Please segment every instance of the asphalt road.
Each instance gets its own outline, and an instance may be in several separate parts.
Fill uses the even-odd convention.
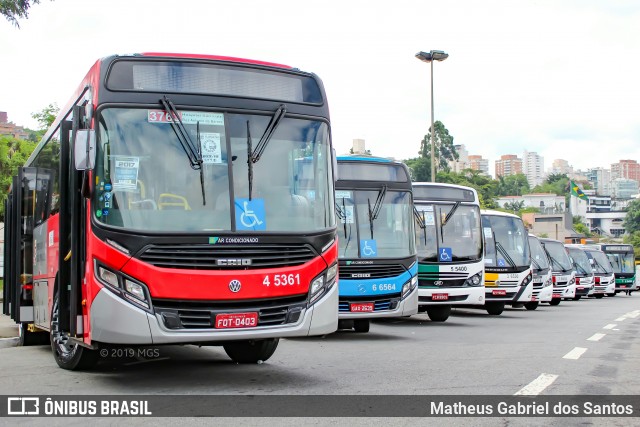
[[[193,346],[172,346],[147,349],[148,358],[120,358],[115,350],[91,372],[69,372],[58,368],[47,346],[0,348],[0,389],[15,394],[199,394],[250,395],[254,394],[433,395],[513,395],[519,392],[530,395],[640,395],[640,294],[595,300],[566,301],[555,307],[541,305],[537,310],[507,309],[501,316],[490,316],[481,310],[457,309],[445,323],[431,323],[426,315],[373,322],[370,333],[340,332],[322,337],[282,340],[274,356],[266,363],[255,365],[239,365],[231,362],[220,347],[200,348]],[[609,419],[608,425],[632,425],[628,418]],[[497,419],[476,420],[467,425],[496,425]],[[464,419],[455,419],[452,425],[464,425]],[[399,418],[392,424],[405,425]],[[521,425],[533,424],[520,419]]]

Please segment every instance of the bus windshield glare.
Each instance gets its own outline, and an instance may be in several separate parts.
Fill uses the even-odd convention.
[[[611,265],[607,256],[604,252],[598,251],[589,251],[594,260],[594,264],[593,268],[596,273],[609,274],[613,273],[613,269]]]
[[[380,191],[376,190],[337,190],[336,195],[336,212],[338,227],[339,257],[344,258],[354,258],[371,256],[362,252],[366,248],[361,248],[359,242],[367,240],[375,240],[377,248],[376,258],[399,258],[408,257],[415,254],[415,246],[413,238],[413,220],[410,191],[403,191],[387,190],[378,211],[378,215],[372,219],[372,212]]]
[[[489,267],[510,268],[526,268],[530,267],[531,261],[528,240],[528,234],[521,219],[508,216],[490,215],[482,215],[482,224],[485,241],[485,266]]]
[[[529,243],[531,254],[532,261],[535,261],[534,266],[536,270],[547,270],[550,266],[549,261],[545,251],[542,245],[538,239],[534,237],[529,237]]]
[[[325,122],[284,117],[278,124],[258,161],[248,162],[248,153],[254,151],[271,120],[271,116],[183,110],[178,112],[190,142],[199,153],[200,167],[191,160],[171,125],[171,113],[161,109],[133,108],[105,108],[98,115],[97,150],[93,216],[99,223],[129,230],[159,232],[251,231],[300,233],[327,229],[335,225],[328,126]],[[312,173],[305,173],[300,166],[302,158]]]
[[[579,275],[591,275],[593,271],[590,264],[589,259],[586,254],[582,249],[569,247],[567,249],[571,258],[572,258],[574,263],[576,267],[576,273]]]
[[[614,273],[635,273],[635,257],[633,252],[628,252],[624,253],[620,252],[606,252],[607,257],[612,265]]]
[[[440,204],[425,204],[416,202],[416,208],[426,228],[416,227],[416,236],[418,256],[420,261],[438,261],[438,256],[441,248],[451,248],[451,261],[476,261],[482,259],[482,242],[480,232],[480,212],[478,207],[456,203]]]
[[[555,242],[547,241],[543,244],[548,253],[551,259],[552,263],[552,269],[555,271],[569,271],[573,269],[573,265],[568,255],[564,245],[559,242]]]

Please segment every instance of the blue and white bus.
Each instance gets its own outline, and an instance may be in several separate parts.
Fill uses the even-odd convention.
[[[367,156],[340,156],[338,160],[338,177],[335,188],[339,251],[339,329],[353,329],[357,332],[368,332],[371,318],[410,316],[418,312],[417,269],[412,192],[411,182],[408,168],[402,163],[383,158]]]
[[[485,299],[483,277],[483,244],[479,200],[475,189],[453,184],[418,182],[413,184],[413,190],[416,219],[416,237],[418,252],[419,311],[426,311],[431,321],[446,321],[451,312],[452,306],[473,305],[483,306]]]

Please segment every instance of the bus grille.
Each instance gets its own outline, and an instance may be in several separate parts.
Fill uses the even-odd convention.
[[[166,327],[170,329],[214,329],[216,314],[258,312],[258,327],[280,325],[297,322],[307,303],[307,295],[292,297],[245,301],[187,301],[156,299],[152,300],[155,312],[161,316]]]
[[[394,298],[390,298],[389,295],[381,295],[383,296],[355,297],[347,297],[339,299],[339,312],[344,312],[342,313],[350,312],[350,303],[369,302],[374,302],[374,312],[389,310],[395,310],[399,304],[400,298],[398,297]]]
[[[357,278],[364,278],[368,279],[385,278],[396,277],[408,271],[401,265],[339,265],[339,279],[346,280]],[[365,277],[358,275],[369,275]],[[359,276],[352,276],[357,275]]]
[[[266,268],[276,268],[289,267],[301,265],[312,260],[316,255],[315,251],[308,245],[275,244],[253,245],[225,245],[193,244],[154,244],[146,247],[138,257],[141,260],[157,267],[183,269],[223,270],[228,269],[244,270]],[[228,260],[242,260],[238,265]],[[219,265],[220,260],[225,261],[227,265]],[[246,260],[250,260],[250,264],[245,264]]]

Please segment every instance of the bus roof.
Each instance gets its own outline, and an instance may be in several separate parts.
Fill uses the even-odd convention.
[[[200,59],[231,62],[238,63],[261,65],[266,66],[293,70],[294,68],[290,66],[282,64],[235,57],[200,54],[174,53],[150,52],[144,52],[139,54],[123,55],[121,56],[135,56],[156,57],[175,58],[196,59]]]
[[[510,213],[500,211],[492,210],[481,210],[481,215],[492,216],[500,216],[517,218],[521,220],[522,219],[518,216]]]

